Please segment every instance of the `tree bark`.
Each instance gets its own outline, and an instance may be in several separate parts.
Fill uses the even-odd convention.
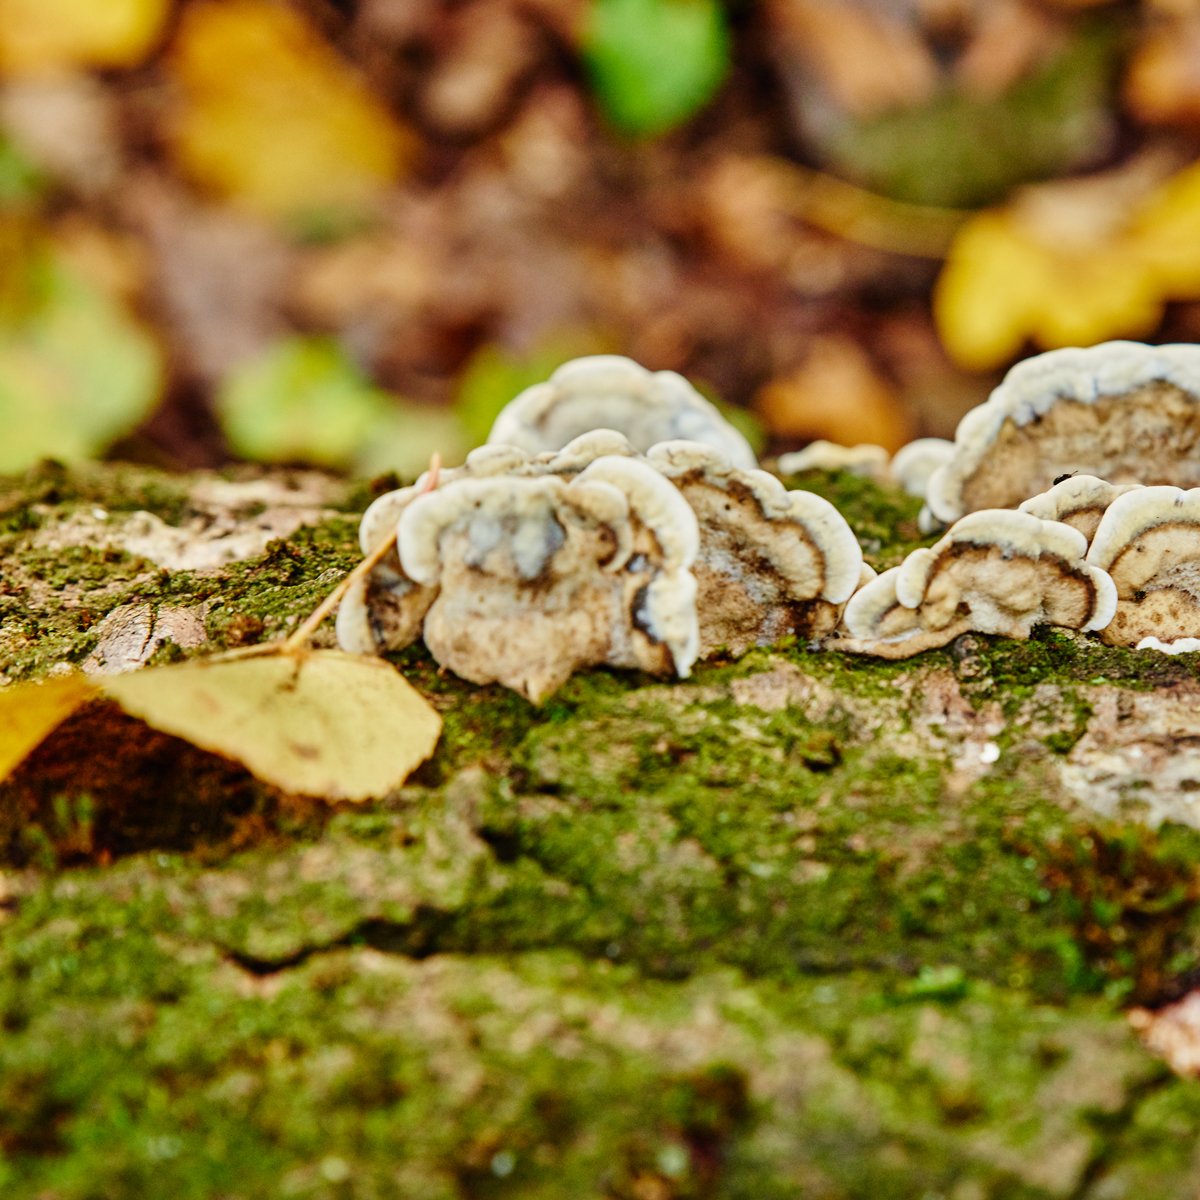
[[[1200,1186],[1200,1084],[1172,1073],[1130,1025],[1181,1064],[1195,1043],[1185,1009],[1164,1007],[1189,992],[1200,957],[1200,688],[1192,660],[1107,648],[1091,637],[1044,629],[1027,643],[971,636],[902,664],[784,644],[704,664],[685,682],[598,671],[576,677],[541,707],[443,675],[418,646],[394,661],[444,715],[438,754],[399,792],[364,806],[282,796],[240,769],[96,704],[66,721],[0,789],[0,1191],[6,1196],[282,1195],[467,1197],[1024,1198],[1193,1197]],[[370,492],[309,473],[169,477],[134,468],[46,468],[0,486],[0,669],[8,684],[71,670],[114,671],[284,636],[357,560],[356,523]],[[810,480],[846,511],[873,559],[886,565],[915,537],[911,504],[852,477]]]

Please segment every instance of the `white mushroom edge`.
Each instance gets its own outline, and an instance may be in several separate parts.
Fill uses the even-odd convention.
[[[1092,404],[1105,397],[1118,396],[1157,381],[1172,383],[1200,398],[1200,346],[1186,345],[1149,346],[1131,341],[1114,341],[1087,348],[1066,348],[1037,355],[1015,365],[984,403],[966,413],[956,429],[953,458],[932,474],[926,495],[926,504],[932,516],[947,524],[964,515],[963,487],[989,455],[1006,420],[1019,427],[1037,420],[1063,399]]]
[[[1078,580],[1092,600],[1071,626],[1088,632],[1105,627],[1115,611],[1116,590],[1107,573],[1085,562],[1086,538],[1072,527],[1010,510],[984,510],[960,519],[935,546],[912,551],[901,565],[884,572],[855,593],[847,605],[843,619],[849,637],[831,644],[841,650],[897,659],[948,643],[959,634],[970,631],[1024,638],[1036,624],[1060,623],[1066,614],[1041,579],[1041,560],[1049,558],[1062,575]],[[977,549],[999,560],[976,566],[960,555],[963,549]]]
[[[651,372],[629,358],[613,355],[583,357],[563,364],[548,379],[521,392],[498,415],[487,439],[488,443],[514,446],[535,453],[558,450],[580,435],[596,429],[614,430],[627,438],[635,450],[644,452],[663,440],[684,439],[708,444],[723,453],[734,465],[749,469],[757,466],[757,459],[747,440],[683,377],[672,371]]]

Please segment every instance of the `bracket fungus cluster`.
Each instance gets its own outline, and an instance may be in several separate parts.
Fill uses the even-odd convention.
[[[497,417],[487,442],[514,446],[534,453],[559,449],[582,434],[601,428],[619,430],[637,451],[645,451],[661,441],[684,439],[715,447],[735,466],[752,469],[758,465],[748,441],[683,377],[671,371],[650,372],[629,358],[604,354],[573,360],[558,368],[547,381],[528,388],[511,401]]]
[[[842,650],[899,659],[924,650],[943,646],[962,633],[973,631],[1026,639],[1036,624],[1052,624],[1086,631],[1104,628],[1112,618],[1116,603],[1116,592],[1109,575],[1086,562],[1087,539],[1071,526],[1011,510],[982,510],[961,519],[934,546],[913,551],[901,565],[885,572],[856,592],[844,611],[848,637],[837,644]]]
[[[785,473],[812,466],[867,471],[925,501],[923,530],[943,533],[876,578],[846,520],[831,503],[758,468],[747,442],[683,378],[612,356],[576,360],[520,395],[498,416],[487,444],[471,452],[463,465],[379,498],[364,515],[360,532],[363,551],[380,557],[373,571],[342,603],[337,632],[343,648],[364,653],[397,649],[422,637],[437,661],[470,681],[502,683],[539,702],[581,667],[602,664],[686,677],[696,659],[797,636],[836,650],[896,659],[944,645],[968,630],[1023,639],[1040,623],[1096,633],[1112,644],[1179,652],[1200,648],[1200,492],[1166,484],[1200,484],[1200,346],[1149,347],[1125,342],[1054,352],[1021,363],[960,425],[954,442],[922,438],[888,459],[880,448],[818,446],[776,464]]]
[[[950,457],[928,478],[922,528],[935,528],[981,510],[1018,508],[1020,512],[1077,529],[1089,543],[1086,563],[1110,576],[1118,597],[1114,614],[1099,636],[1110,644],[1183,653],[1200,631],[1200,518],[1200,493],[1180,490],[1200,485],[1200,346],[1113,342],[1084,349],[1069,348],[1039,355],[1015,366],[983,405],[966,414],[958,428]]]
[[[1111,342],[1085,349],[1068,348],[1039,355],[1016,365],[985,402],[965,415],[956,432],[953,455],[930,479],[924,500],[933,517],[948,524],[977,509],[1010,508],[1049,488],[1062,475],[1085,473],[1113,483],[1200,485],[1200,346],[1180,345],[1153,347],[1131,342]]]
[[[535,701],[551,693],[578,668],[602,664],[686,675],[696,657],[698,638],[692,565],[698,549],[697,521],[679,493],[653,469],[632,457],[601,456],[573,478],[552,474],[462,476],[430,492],[411,489],[380,498],[363,518],[363,545],[377,546],[393,535],[396,549],[374,571],[361,591],[344,599],[337,627],[342,648],[364,651],[400,648],[422,636],[437,661],[473,683],[504,683]]]
[[[593,429],[558,448],[538,452],[495,442],[472,452],[462,467],[443,472],[436,490],[426,491],[423,481],[379,498],[364,515],[359,536],[365,555],[395,543],[361,585],[344,598],[337,621],[341,647],[360,652],[395,650],[421,637],[438,662],[474,682],[501,682],[537,702],[582,666],[602,664],[686,677],[697,657],[725,648],[735,653],[791,635],[813,638],[831,634],[865,570],[855,534],[833,505],[809,492],[787,491],[777,478],[754,467],[744,468],[713,443],[676,439],[658,442],[641,455],[623,430]]]

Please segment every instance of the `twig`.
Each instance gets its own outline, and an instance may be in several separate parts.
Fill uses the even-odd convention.
[[[350,588],[378,565],[395,546],[397,534],[395,531],[350,571],[293,633],[280,644],[279,653],[293,655],[304,652],[309,640],[323,622],[339,605]],[[439,482],[441,463],[440,455],[435,452],[431,458],[425,482],[419,494],[425,494],[434,490]]]
[[[254,646],[234,648],[208,657],[205,662],[221,662],[253,657],[278,654],[297,656],[306,652],[308,641],[327,617],[336,609],[352,586],[371,571],[395,547],[397,534],[394,532],[352,569],[293,632],[285,639],[277,639]],[[425,494],[434,490],[440,481],[441,457],[435,452],[431,458],[425,482],[419,494]]]
[[[776,159],[770,166],[781,187],[786,207],[802,220],[857,244],[889,252],[934,259],[943,258],[954,235],[971,214],[964,210],[909,203],[890,199],[821,172]]]

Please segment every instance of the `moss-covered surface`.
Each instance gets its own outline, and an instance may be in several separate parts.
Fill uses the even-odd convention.
[[[909,551],[920,545],[932,544],[936,537],[923,538],[916,523],[922,502],[898,489],[880,487],[871,479],[849,471],[827,472],[814,470],[783,478],[786,486],[815,492],[834,503],[848,520],[857,535],[866,560],[879,571],[898,565]]]
[[[1200,967],[1200,831],[1181,818],[1151,830],[1132,807],[1103,817],[1074,783],[1115,704],[1136,725],[1145,701],[1186,707],[1200,691],[1191,659],[1148,658],[1055,631],[1021,644],[973,637],[909,663],[885,664],[787,645],[704,666],[685,684],[598,671],[575,679],[539,710],[500,688],[473,688],[442,674],[419,647],[395,660],[446,718],[440,751],[402,791],[369,805],[339,808],[279,795],[227,764],[97,705],[63,725],[0,790],[0,1133],[0,1197],[81,1200],[144,1197],[698,1198],[1183,1200],[1200,1189],[1200,1084],[1176,1078],[1130,1034],[1122,1009],[1179,995]],[[15,681],[91,654],[100,618],[119,604],[202,607],[210,650],[287,630],[355,559],[354,518],[334,512],[248,562],[204,571],[165,571],[112,548],[64,558],[44,532],[88,505],[188,521],[190,481],[108,470],[81,477],[48,471],[0,489],[0,668]],[[906,502],[854,482],[824,481],[868,542]],[[1193,734],[1171,725],[1184,756]]]

